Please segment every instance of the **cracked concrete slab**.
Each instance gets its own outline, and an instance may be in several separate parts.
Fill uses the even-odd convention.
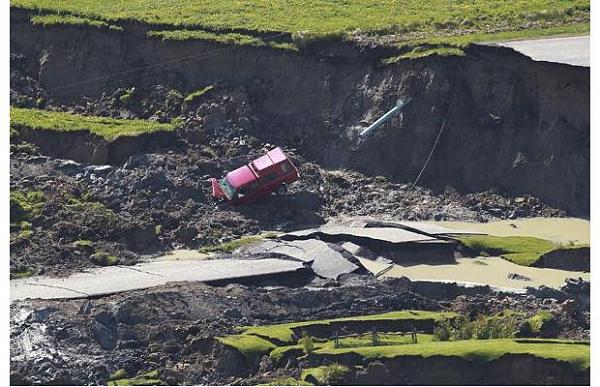
[[[397,225],[407,230],[434,236],[459,235],[481,235],[486,233],[479,231],[471,230],[467,228],[463,229],[455,228],[451,228],[445,227],[435,223],[423,222],[403,221],[405,222],[398,222]]]
[[[360,267],[349,261],[339,252],[330,247],[327,243],[314,239],[307,240],[287,241],[267,241],[255,244],[244,249],[244,251],[251,253],[274,253],[283,254],[307,263],[312,262],[311,267],[315,274],[325,278],[337,279],[340,275],[350,273],[358,269]]]
[[[412,232],[401,228],[385,227],[371,227],[367,228],[361,227],[329,226],[324,226],[320,228],[304,230],[287,233],[282,236],[283,239],[302,238],[307,238],[319,236],[327,237],[341,241],[350,241],[356,243],[360,240],[365,240],[378,241],[395,244],[404,243],[429,241],[436,240],[436,238]]]
[[[358,245],[351,242],[345,242],[340,246],[350,253],[355,257],[362,263],[359,258],[368,259],[368,260],[383,263],[393,263],[393,261],[389,259],[382,256],[376,256],[373,252],[366,249]]]
[[[358,259],[362,266],[370,272],[376,277],[378,277],[394,267],[394,264],[370,259],[366,258],[358,257]]]
[[[239,279],[264,276],[275,274],[290,274],[305,268],[304,262],[268,258],[251,260],[235,259],[202,260],[162,261],[149,262],[131,266],[116,266],[99,268],[62,278],[56,278],[40,276],[14,280],[10,280],[10,302],[28,298],[55,299],[94,296],[147,288],[162,285],[169,282],[190,281],[207,282]]]
[[[453,227],[445,227],[434,221],[384,221],[370,217],[352,217],[344,219],[341,223],[325,225],[320,229],[325,229],[332,226],[342,226],[352,228],[399,228],[413,233],[422,234],[433,237],[450,235],[477,234],[487,234],[479,230],[473,230],[468,227],[461,228]]]

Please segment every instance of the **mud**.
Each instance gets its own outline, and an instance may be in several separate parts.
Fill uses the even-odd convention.
[[[531,315],[540,310],[549,310],[560,316],[558,337],[583,338],[590,333],[580,328],[589,329],[589,307],[576,301],[562,303],[529,295],[491,294],[425,297],[413,290],[413,285],[408,280],[368,281],[354,277],[342,282],[340,286],[304,288],[227,286],[213,287],[197,283],[176,284],[89,300],[51,301],[23,301],[11,305],[11,382],[40,384],[105,384],[109,374],[122,367],[132,374],[142,370],[157,369],[161,379],[170,384],[182,383],[182,377],[187,384],[214,384],[247,383],[257,378],[268,379],[265,369],[256,364],[249,364],[214,341],[213,337],[233,332],[236,326],[358,315],[404,309],[449,310],[476,315],[480,313],[496,313],[508,308]],[[186,364],[186,372],[176,371],[175,364]],[[296,365],[284,372],[299,372]],[[277,368],[272,364],[268,376]],[[239,378],[251,378],[245,383]]]
[[[242,89],[224,87],[207,96],[186,119],[187,125],[176,131],[177,141],[170,147],[150,153],[138,153],[111,167],[82,164],[49,156],[54,153],[53,142],[33,148],[19,136],[13,138],[11,161],[11,191],[43,191],[47,199],[41,214],[31,219],[33,234],[27,239],[18,238],[19,230],[13,230],[11,246],[11,272],[19,271],[29,268],[36,274],[64,275],[82,268],[94,266],[89,257],[95,252],[102,251],[119,256],[121,265],[133,263],[148,255],[156,255],[176,248],[195,248],[269,230],[291,230],[317,226],[341,216],[371,215],[391,220],[449,219],[477,221],[513,217],[517,212],[523,216],[562,216],[567,212],[552,208],[533,196],[526,195],[526,203],[492,192],[485,192],[461,195],[451,188],[439,193],[417,186],[347,170],[330,170],[311,162],[298,150],[286,148],[301,169],[301,180],[291,185],[286,195],[270,197],[252,206],[232,208],[212,200],[207,179],[243,164],[271,147],[244,126],[253,117],[248,95]],[[141,96],[141,105],[158,106],[166,112],[175,91],[158,86]],[[83,112],[96,113],[107,97],[90,101]],[[75,249],[72,244],[80,239],[91,240],[96,244],[92,249]],[[82,106],[50,105],[61,110],[79,111]],[[83,197],[88,204],[75,207],[68,205],[69,200],[82,201]],[[109,110],[114,115],[121,114],[117,106]],[[165,113],[170,121],[178,112]],[[109,97],[118,100],[119,91]],[[13,85],[16,92],[27,93]]]
[[[329,43],[311,52],[294,53],[254,47],[232,47],[205,60],[201,55],[223,47],[213,42],[191,41],[176,42],[145,38],[140,28],[118,33],[93,28],[56,26],[46,28],[30,25],[24,12],[12,8],[11,50],[27,58],[18,62],[33,81],[23,83],[37,95],[44,95],[68,105],[87,96],[94,97],[131,86],[142,91],[160,83],[185,94],[209,85],[226,85],[244,90],[254,114],[238,123],[262,141],[295,147],[307,158],[329,168],[349,168],[374,176],[381,175],[397,181],[412,181],[418,175],[443,121],[447,120],[447,129],[421,183],[439,193],[449,185],[461,192],[481,191],[494,188],[512,195],[533,194],[550,204],[580,215],[589,215],[589,68],[532,61],[508,49],[478,46],[468,48],[464,57],[439,58],[435,56],[417,60],[402,60],[390,65],[381,65],[381,59],[398,53]],[[361,126],[389,109],[400,96],[410,96],[414,99],[401,116],[395,119],[360,149],[355,149],[351,138]],[[168,112],[180,109],[175,102],[167,111],[147,104],[143,110],[145,117],[165,118]],[[197,54],[197,60],[150,68],[144,66],[178,59]],[[21,97],[16,92],[13,102],[32,103],[35,97]],[[119,115],[132,115],[128,106],[118,106]],[[205,126],[215,128],[208,119]]]
[[[417,356],[394,359],[384,359],[368,362],[359,362],[351,374],[347,375],[344,384],[355,385],[468,385],[526,385],[532,384],[547,385],[587,385],[590,381],[589,369],[582,371],[575,371],[568,363],[547,359],[542,359],[527,355],[504,355],[498,359],[481,364],[456,357],[455,358],[441,357],[425,358]],[[332,356],[323,361],[340,362],[339,358]],[[344,364],[353,363],[347,359],[343,359]]]
[[[560,244],[569,245],[589,245],[590,241],[590,222],[588,219],[570,218],[534,218],[520,219],[495,220],[489,222],[481,223],[446,221],[439,222],[439,225],[455,229],[467,229],[499,236],[530,236],[553,241]],[[518,201],[523,201],[526,199],[522,198]]]
[[[571,247],[567,248],[563,248],[544,254],[535,262],[533,266],[545,268],[549,268],[567,270],[573,270],[589,272],[590,270],[590,257],[591,251],[589,247]]]
[[[538,217],[589,216],[589,69],[535,62],[504,48],[468,47],[465,57],[431,57],[382,65],[382,59],[399,54],[395,49],[326,42],[296,53],[253,47],[223,47],[216,43],[199,41],[175,42],[145,38],[149,26],[126,22],[122,33],[78,26],[32,26],[25,11],[12,7],[11,12],[11,104],[84,114],[174,122],[179,126],[173,134],[107,143],[84,132],[70,135],[24,131],[11,137],[11,192],[43,192],[44,201],[39,212],[28,218],[31,234],[11,224],[10,272],[63,276],[99,265],[93,258],[95,252],[115,256],[123,266],[149,259],[204,259],[189,250],[267,231],[290,231],[314,227],[353,216],[373,216],[380,221],[419,220],[482,222]],[[317,278],[307,286],[269,286],[259,283],[179,283],[96,298],[59,301],[27,300],[11,304],[11,384],[105,384],[111,373],[122,368],[130,376],[153,369],[166,384],[250,384],[268,381],[280,375],[298,377],[302,365],[293,361],[280,368],[263,358],[253,363],[215,341],[216,336],[233,333],[236,326],[329,318],[406,309],[453,310],[474,317],[511,309],[531,316],[544,309],[557,316],[557,328],[550,336],[589,341],[590,317],[589,282],[574,280],[559,288],[529,287],[524,294],[505,294],[486,286],[466,287],[400,278],[379,280],[365,273],[340,276],[337,281]],[[586,383],[590,375],[573,373],[556,362],[507,357],[492,364],[499,375],[460,361],[409,359],[404,363],[358,364],[348,382],[436,383],[434,376],[459,383]],[[302,178],[283,195],[273,195],[248,207],[230,207],[211,199],[207,179],[242,165],[276,144],[282,146],[300,168]],[[414,98],[408,108],[358,148],[355,134],[406,95]],[[413,185],[444,120],[447,125],[429,166],[417,184]],[[186,102],[188,93],[210,85],[215,87],[199,98]],[[147,67],[191,55],[198,57],[168,65]]]
[[[581,271],[572,271],[553,269],[545,269],[551,265],[541,265],[537,267],[520,266],[499,257],[479,257],[477,258],[458,258],[451,264],[443,264],[429,265],[421,263],[409,266],[405,264],[397,264],[383,272],[381,277],[407,277],[414,281],[424,281],[457,282],[465,284],[488,285],[496,288],[517,289],[523,290],[527,287],[539,287],[543,285],[554,288],[559,288],[568,278],[590,280],[590,275]],[[374,267],[375,272],[382,270],[385,266],[380,263],[380,267]],[[569,258],[563,256],[561,262],[564,262],[564,258]],[[567,263],[562,266],[569,266]]]

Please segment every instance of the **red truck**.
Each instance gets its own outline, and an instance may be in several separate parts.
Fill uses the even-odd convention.
[[[233,205],[250,203],[261,197],[276,191],[281,191],[285,190],[285,184],[291,183],[299,178],[299,173],[297,168],[279,147],[277,147],[246,165],[229,172],[220,181],[215,178],[211,178],[212,190],[213,197],[223,199]]]

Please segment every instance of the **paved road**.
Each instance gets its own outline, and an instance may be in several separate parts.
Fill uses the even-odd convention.
[[[341,243],[344,249],[358,259],[361,265],[378,276],[407,276],[412,279],[472,283],[486,283],[497,287],[523,289],[527,286],[544,284],[548,286],[555,286],[574,273],[518,267],[503,260],[495,265],[473,265],[474,260],[454,262],[440,265],[425,265],[431,254],[441,254],[438,250],[427,250],[448,241],[437,239],[437,235],[479,233],[486,231],[464,231],[463,228],[477,228],[475,224],[466,224],[451,228],[432,223],[405,222],[391,227],[363,227],[329,226],[283,234],[281,238],[289,240],[267,240],[242,248],[245,253],[278,253],[290,256],[289,260],[276,258],[254,259],[228,259],[208,260],[206,255],[190,250],[179,250],[153,261],[131,266],[121,266],[98,268],[64,278],[34,277],[9,281],[11,302],[28,298],[59,299],[97,296],[158,286],[169,282],[188,281],[207,282],[255,277],[276,274],[291,275],[308,266],[320,277],[337,279],[341,274],[355,272],[359,267],[354,260],[348,260],[340,251],[313,237],[329,237]],[[374,243],[378,246],[383,242],[395,244],[393,257],[377,257],[373,260],[361,256],[361,249]],[[422,265],[413,265],[403,268],[394,264],[389,258],[396,260],[401,256],[403,246],[409,249],[406,254],[417,255],[424,260]],[[509,272],[526,274],[532,280],[516,282],[506,279]],[[587,279],[584,273],[575,273]],[[553,271],[555,276],[548,277]]]
[[[339,252],[331,248],[327,243],[314,239],[309,240],[287,241],[266,241],[252,245],[246,248],[245,251],[253,253],[277,253],[286,255],[311,264],[312,270],[319,276],[336,280],[340,275],[350,273],[360,268],[348,260]]]
[[[371,227],[367,228],[359,227],[333,226],[326,226],[316,229],[311,229],[292,232],[286,234],[281,238],[292,237],[290,238],[301,237],[306,237],[320,234],[342,238],[349,240],[354,239],[364,239],[376,241],[380,241],[399,244],[403,243],[431,241],[435,241],[436,238],[408,231],[400,228],[378,227]]]
[[[590,36],[580,36],[578,37],[571,37],[553,38],[530,40],[502,42],[494,43],[501,46],[509,47],[530,57],[534,60],[561,63],[579,66],[590,67]]]
[[[87,272],[78,273],[65,278],[35,277],[10,281],[10,296],[11,302],[27,298],[56,299],[85,297],[93,295],[101,295],[146,288],[162,285],[169,282],[186,281],[215,281],[227,279],[235,279],[281,273],[291,273],[304,268],[303,262],[275,259],[242,260],[237,259],[201,260],[191,260],[147,262],[132,266],[119,266],[94,269]]]

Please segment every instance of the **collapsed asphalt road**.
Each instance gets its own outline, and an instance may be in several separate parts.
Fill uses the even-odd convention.
[[[137,375],[151,372],[161,384],[255,384],[269,382],[282,375],[298,378],[304,366],[294,359],[279,367],[266,356],[250,363],[218,342],[217,336],[237,333],[235,327],[405,310],[454,311],[473,319],[507,311],[520,313],[519,324],[543,311],[552,314],[552,322],[538,337],[589,340],[589,282],[583,273],[565,271],[564,278],[581,278],[548,284],[517,268],[499,274],[512,292],[499,291],[488,279],[479,282],[457,277],[448,283],[409,271],[422,264],[449,273],[463,264],[498,259],[494,257],[456,257],[456,243],[448,239],[448,230],[414,223],[398,228],[392,222],[439,220],[480,222],[535,217],[561,217],[588,212],[589,110],[589,72],[569,66],[537,63],[496,48],[470,48],[465,57],[447,59],[436,57],[381,66],[381,58],[370,52],[360,54],[365,60],[335,56],[341,47],[325,44],[325,58],[243,48],[230,51],[217,65],[179,67],[159,79],[153,75],[134,85],[109,85],[84,97],[54,95],[40,83],[40,77],[70,84],[62,62],[77,61],[77,68],[114,69],[90,62],[89,48],[110,59],[106,48],[122,43],[131,62],[150,63],[167,50],[138,51],[139,39],[86,31],[110,45],[97,45],[90,40],[63,56],[58,45],[37,44],[30,50],[31,30],[15,36],[16,52],[11,54],[11,105],[98,116],[178,123],[169,141],[158,141],[152,149],[141,151],[134,138],[120,158],[103,157],[102,166],[90,163],[97,151],[87,133],[76,134],[65,148],[62,132],[37,137],[36,132],[11,133],[11,384],[105,384],[115,374]],[[269,197],[251,206],[232,208],[213,200],[207,182],[273,147],[282,145],[300,167],[302,179],[290,185],[288,194]],[[397,117],[359,150],[350,146],[352,132],[389,109],[401,93],[419,97],[401,117]],[[229,252],[195,259],[149,261],[170,251],[209,249],[268,230],[287,233],[276,240],[260,240]],[[443,119],[449,126],[419,186],[412,186]],[[373,216],[378,222],[342,223],[344,217]],[[178,43],[169,54],[186,55],[186,44]],[[209,91],[194,99],[187,98],[200,89]],[[456,102],[452,114],[447,114],[450,101]],[[202,43],[192,53],[207,49]]]
[[[530,288],[545,286],[557,289],[570,278],[590,279],[589,273],[521,266],[497,257],[455,258],[457,243],[451,237],[462,235],[478,235],[482,232],[448,228],[429,223],[407,222],[382,222],[361,218],[347,221],[346,225],[333,225],[281,234],[264,240],[252,240],[228,254],[220,255],[191,254],[187,259],[168,259],[168,255],[158,259],[130,266],[116,266],[100,268],[62,278],[36,276],[28,278],[11,280],[11,302],[31,298],[48,299],[95,298],[111,294],[159,286],[172,282],[192,281],[213,284],[242,283],[284,285],[307,285],[316,278],[338,282],[342,276],[353,273],[384,278],[407,278],[414,281],[455,283],[464,286],[488,286],[497,291],[524,293]]]
[[[119,266],[94,269],[90,272],[80,273],[64,278],[33,277],[25,279],[12,280],[10,286],[11,302],[27,298],[40,299],[61,299],[97,297],[121,292],[147,288],[166,284],[172,282],[189,281],[211,283],[222,281],[233,282],[246,279],[250,281],[274,275],[294,277],[295,273],[304,270],[302,263],[288,260],[271,259],[242,260],[238,259],[200,260],[155,262],[143,263],[132,266]]]

